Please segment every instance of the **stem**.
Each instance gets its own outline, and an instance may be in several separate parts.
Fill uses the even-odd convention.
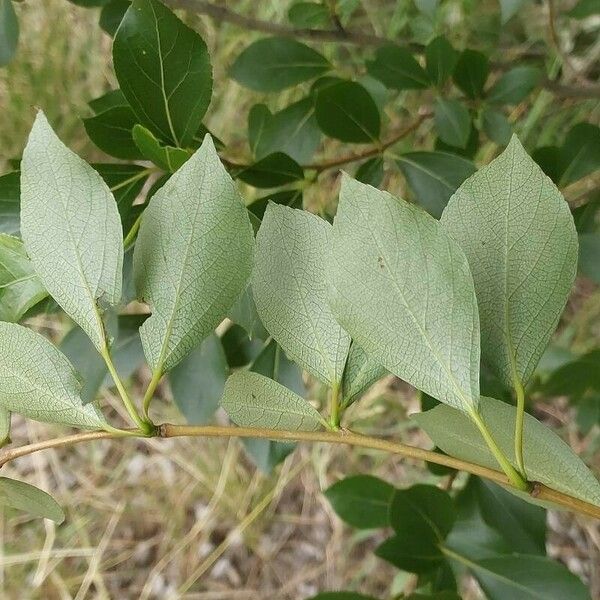
[[[162,372],[159,370],[153,372],[152,377],[144,396],[143,401],[143,415],[145,419],[149,421],[149,409],[155,392],[159,382],[162,376]]]
[[[137,236],[140,227],[142,215],[142,212],[136,219],[127,235],[124,239],[123,244],[125,251],[129,249],[135,240]]]
[[[449,456],[407,445],[342,430],[336,432],[328,431],[293,431],[225,426],[186,426],[166,423],[156,427],[152,435],[163,438],[186,437],[227,437],[256,438],[302,442],[321,442],[347,445],[379,450],[408,458],[427,461],[467,472],[484,478],[504,486],[521,488],[513,485],[505,475],[499,471]],[[65,447],[88,441],[99,439],[113,439],[128,435],[142,437],[149,437],[140,430],[123,430],[116,433],[101,431],[80,433],[5,450],[0,452],[0,467],[15,459],[49,448]],[[530,493],[531,496],[540,500],[551,502],[569,510],[600,519],[600,507],[550,488],[536,481]]]
[[[330,421],[329,421],[331,428],[335,431],[339,429],[340,423],[340,419],[341,415],[340,410],[339,394],[340,390],[340,382],[334,384],[331,388],[330,403]]]
[[[523,386],[518,376],[513,382],[517,400],[517,409],[515,425],[515,434],[514,445],[517,467],[521,475],[526,479],[526,474],[523,456],[523,435],[524,425],[525,403],[525,394]]]
[[[473,411],[470,415],[480,431],[487,445],[513,486],[522,491],[529,491],[530,486],[527,482],[514,468],[497,444],[478,412]]]
[[[145,177],[150,174],[158,171],[157,167],[150,167],[143,170],[110,188],[110,191],[113,192],[118,190]]]
[[[141,419],[135,406],[128,394],[120,378],[112,360],[107,347],[105,346],[101,354],[111,375],[127,411],[134,422],[144,434],[150,434],[152,431],[152,424]]]

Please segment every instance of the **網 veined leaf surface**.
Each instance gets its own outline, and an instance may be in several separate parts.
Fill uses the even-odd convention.
[[[352,342],[344,370],[342,386],[342,402],[344,407],[348,406],[352,403],[372,385],[386,374],[386,369],[377,362],[369,357],[358,344]]]
[[[525,413],[523,452],[525,469],[530,480],[538,481],[554,489],[600,506],[600,484],[582,461],[565,442],[560,439],[555,433],[529,414]],[[427,433],[438,447],[448,454],[464,460],[492,468],[497,470],[497,462],[490,452],[477,428],[465,414],[450,407],[440,405],[424,413],[417,414],[412,417]],[[512,464],[516,467],[513,435],[516,416],[516,408],[498,400],[482,397],[479,404],[481,416],[500,448]],[[524,495],[525,500],[530,500],[529,495]]]
[[[221,322],[245,288],[251,269],[253,254],[253,234],[247,211],[231,179],[220,162],[211,139],[207,134],[201,147],[164,185],[153,197],[143,215],[134,253],[134,275],[138,296],[150,305],[152,313],[141,328],[142,343],[148,363],[155,372],[167,372]]]
[[[0,406],[6,409],[38,421],[60,423],[71,426],[92,429],[102,428],[105,424],[104,418],[92,404],[83,405],[80,395],[81,385],[71,364],[65,356],[43,336],[20,325],[0,322]]]
[[[270,203],[257,236],[256,264],[252,277],[252,288],[259,315],[265,327],[285,351],[289,357],[318,379],[330,385],[337,384],[341,381],[350,343],[350,337],[337,322],[328,305],[325,269],[325,258],[331,243],[331,226],[321,218],[307,212]]]
[[[212,90],[212,70],[206,45],[200,36],[176,17],[174,13],[158,0],[134,0],[118,28],[113,45],[113,58],[115,71],[121,90],[140,121],[164,141],[183,148],[190,144],[199,127],[210,102]]]
[[[328,276],[332,312],[344,328],[371,358],[402,379],[442,401],[468,412],[475,410],[479,399],[479,323],[474,288],[466,257],[456,242],[444,232],[437,221],[420,208],[345,176],[342,183],[339,206],[331,237],[331,253]]]
[[[25,512],[39,518],[47,518],[59,524],[63,522],[65,517],[63,510],[51,496],[42,490],[34,486],[24,482],[4,477],[0,477],[0,506],[8,506]]]
[[[322,419],[318,412],[304,399],[284,386],[269,378],[254,372],[246,371],[238,371],[229,377],[226,383],[221,404],[233,422],[240,426],[247,427],[258,427],[284,430],[301,431],[312,431],[321,427]]]
[[[442,226],[460,245],[468,258],[475,285],[479,308],[484,362],[510,387],[517,378],[524,382],[528,380],[555,329],[576,275],[577,239],[574,223],[567,204],[556,187],[524,150],[517,138],[513,137],[510,144],[502,154],[463,183],[448,203],[441,220]]]
[[[122,228],[115,200],[106,184],[93,168],[62,144],[48,123],[43,113],[39,111],[23,154],[21,177],[21,229],[26,251],[44,287],[69,316],[84,330],[101,352],[106,344],[103,325],[98,305],[116,305],[121,297],[123,250]]]
[[[29,309],[45,298],[48,294],[38,278],[24,249],[22,241],[15,237],[0,233],[0,321],[18,322]]]

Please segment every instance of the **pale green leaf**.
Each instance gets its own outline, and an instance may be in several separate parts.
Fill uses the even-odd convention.
[[[270,203],[257,236],[256,263],[252,280],[252,288],[257,309],[264,326],[285,351],[289,358],[320,380],[331,385],[341,381],[351,339],[337,322],[328,306],[325,270],[325,258],[330,246],[331,226],[321,218],[307,212]]]
[[[63,510],[50,495],[35,486],[16,480],[4,477],[0,477],[0,506],[6,505],[25,512],[40,518],[47,518],[59,524],[63,522],[65,517]]]
[[[460,248],[442,229],[437,221],[418,207],[344,176],[338,209],[331,238],[332,255],[328,274],[331,287],[331,307],[341,325],[371,358],[402,379],[442,401],[468,412],[476,410],[479,397],[479,324],[474,289],[466,258]]]
[[[11,427],[11,412],[0,406],[0,448],[11,443],[10,433]]]
[[[123,250],[122,228],[116,203],[109,189],[98,173],[84,161],[62,144],[49,125],[43,113],[39,111],[23,154],[21,181],[21,230],[27,252],[44,287],[69,316],[86,332],[100,351],[105,347],[104,329],[97,304],[117,305],[121,297]]]
[[[554,432],[526,412],[525,416],[523,450],[525,470],[529,480],[538,481],[556,490],[600,506],[600,484],[582,461],[565,442],[560,439]],[[447,406],[440,405],[424,413],[417,414],[412,417],[427,433],[438,447],[446,453],[458,458],[497,470],[497,461],[490,452],[479,431],[468,416]],[[516,408],[498,400],[482,397],[480,401],[480,413],[490,432],[513,466],[517,467],[514,452],[514,433],[516,413]]]
[[[369,357],[358,344],[352,343],[345,366],[343,378],[342,390],[343,406],[346,407],[352,403],[372,385],[386,374],[386,369],[377,362]]]
[[[253,249],[253,234],[248,215],[234,184],[220,162],[210,136],[206,137],[201,147],[164,185],[153,197],[143,215],[134,254],[134,274],[138,297],[150,305],[152,314],[140,329],[146,359],[155,372],[165,372],[176,364],[223,320],[245,287],[251,270]]]
[[[81,385],[70,362],[57,348],[41,335],[20,325],[0,322],[0,406],[8,410],[42,422],[54,422],[72,426],[91,429],[102,428],[105,424],[104,418],[92,404],[83,405],[80,395]]]
[[[321,425],[322,419],[317,411],[305,400],[284,386],[271,379],[257,373],[246,371],[239,371],[231,376],[226,383],[221,404],[231,418],[237,425],[245,427],[258,427],[285,430],[300,431],[310,431],[318,429]]]
[[[441,225],[461,246],[467,256],[473,276],[479,307],[484,362],[507,384],[511,385],[517,375],[523,383],[530,377],[556,327],[576,274],[577,252],[577,236],[569,207],[556,187],[524,150],[514,135],[509,145],[499,157],[464,182],[450,200],[442,216]]]

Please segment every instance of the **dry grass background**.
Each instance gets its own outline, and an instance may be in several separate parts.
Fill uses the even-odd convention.
[[[67,518],[61,527],[8,510],[0,517],[0,598],[8,600],[100,599],[299,600],[323,590],[344,587],[388,599],[411,587],[413,580],[371,555],[380,534],[355,531],[341,524],[320,492],[342,476],[355,473],[372,473],[400,486],[417,481],[446,483],[432,476],[421,464],[391,458],[373,451],[319,445],[301,446],[275,473],[266,476],[255,470],[236,440],[179,439],[100,442],[32,455],[8,465],[4,474],[29,481],[51,492],[66,510]],[[17,60],[0,73],[0,153],[5,160],[20,155],[36,106],[43,107],[63,138],[70,146],[90,160],[103,158],[84,135],[78,116],[86,114],[86,102],[115,84],[110,61],[110,39],[97,28],[97,12],[81,9],[61,0],[31,1],[17,5],[23,31]],[[237,30],[205,20],[196,20],[212,51],[217,86],[208,124],[231,144],[233,154],[244,155],[245,112],[254,97],[224,78],[225,67],[248,39]],[[428,440],[405,419],[408,413],[419,409],[413,390],[388,377],[351,409],[354,429],[428,446]],[[600,527],[568,514],[549,514],[549,551],[588,581],[595,597],[600,597]],[[582,283],[570,307],[569,331],[580,350],[596,343],[600,318],[600,297],[594,288]],[[582,439],[565,404],[558,401],[538,406],[538,415],[557,428],[598,472],[600,468],[598,429]],[[59,434],[59,428],[15,419],[13,438],[15,445]],[[263,18],[283,21],[287,2],[234,3],[241,11],[259,9]],[[32,323],[58,340],[66,331],[66,324],[41,316]],[[333,198],[335,181],[327,178],[317,192],[312,192],[311,202],[322,207]],[[164,389],[165,401],[156,403],[157,420],[180,420]],[[116,422],[123,416],[120,402],[105,389],[104,400]],[[475,586],[468,583],[463,591],[465,599],[481,597]],[[131,384],[139,392],[148,375],[143,369]],[[402,185],[392,177],[388,182],[391,187]],[[377,2],[364,2],[373,11]],[[323,395],[313,388],[314,398]]]

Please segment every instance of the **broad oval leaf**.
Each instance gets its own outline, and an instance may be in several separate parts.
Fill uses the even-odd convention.
[[[410,89],[423,89],[430,86],[431,82],[427,73],[419,64],[408,50],[395,45],[387,45],[377,49],[374,60],[367,62],[367,69],[369,74],[383,83],[386,87],[399,90]]]
[[[257,162],[236,173],[235,176],[248,184],[258,188],[270,188],[279,186],[296,181],[301,181],[304,177],[304,173],[302,167],[294,160],[289,156],[281,152],[276,152],[261,159]]]
[[[518,378],[522,383],[529,379],[555,329],[576,275],[577,239],[574,223],[567,204],[556,187],[524,150],[514,135],[509,145],[501,155],[462,184],[449,202],[442,216],[441,225],[461,246],[469,261],[478,300],[482,339],[482,353],[484,361],[504,383],[511,387]]]
[[[453,78],[455,83],[468,97],[473,99],[481,96],[489,74],[489,59],[483,54],[477,51],[469,49],[465,49],[458,58],[453,74]]]
[[[479,397],[479,323],[473,283],[466,258],[457,243],[444,232],[438,222],[418,207],[344,176],[337,215],[334,222],[328,278],[330,285],[330,302],[333,313],[344,328],[371,358],[402,379],[442,401],[468,412],[476,410]]]
[[[555,433],[532,416],[525,412],[523,451],[525,469],[530,480],[538,481],[554,489],[600,506],[600,484],[582,461],[565,442],[560,439]],[[461,412],[446,406],[441,405],[424,413],[416,414],[411,417],[423,428],[438,447],[448,454],[464,460],[492,468],[497,470],[497,462],[487,447],[479,431],[470,419]],[[496,399],[481,397],[480,402],[480,414],[500,448],[512,464],[516,467],[513,435],[516,416],[516,408]],[[520,495],[528,500],[530,496]]]
[[[500,105],[509,104],[517,104],[525,99],[533,90],[538,84],[541,78],[542,74],[538,68],[527,66],[518,66],[504,73],[492,87],[486,95],[487,102]]]
[[[458,58],[458,53],[452,46],[444,36],[438,36],[429,43],[425,49],[426,65],[426,70],[433,82],[440,88],[452,74]]]
[[[252,278],[252,288],[259,315],[265,327],[285,351],[289,357],[318,379],[330,385],[339,384],[342,378],[344,367],[350,344],[350,338],[337,322],[327,303],[325,267],[325,258],[330,245],[331,226],[321,218],[307,212],[274,204],[269,204],[257,236],[256,263]]]
[[[456,100],[445,100],[440,98],[436,101],[434,117],[436,128],[439,136],[442,141],[448,145],[463,148],[467,145],[471,131],[471,118],[469,112],[465,106]]]
[[[319,413],[305,400],[284,386],[265,376],[250,371],[238,371],[229,377],[226,383],[221,404],[233,422],[242,427],[257,427],[293,431],[312,431],[320,428],[323,422]]]
[[[51,496],[42,490],[34,486],[24,482],[4,477],[0,477],[0,506],[5,505],[25,512],[39,518],[47,518],[59,524],[63,522],[65,518],[63,510]]]
[[[4,175],[0,176],[0,232],[15,235],[19,235],[20,229],[20,172],[12,172]]]
[[[134,0],[118,28],[113,45],[113,59],[115,71],[121,90],[140,121],[165,141],[180,147],[187,147],[191,142],[209,105],[212,91],[212,71],[207,47],[200,36],[176,17],[174,13],[158,0]]]
[[[230,76],[240,84],[257,91],[266,92],[276,92],[322,75],[330,69],[331,65],[322,55],[303,43],[284,37],[270,37],[257,40],[246,48],[236,59],[230,70]]]
[[[87,133],[96,146],[108,154],[117,158],[136,160],[142,160],[144,156],[133,141],[132,130],[138,121],[131,108],[127,106],[115,106],[88,118],[82,120]]]
[[[80,395],[81,385],[76,376],[73,367],[64,354],[41,335],[20,325],[0,322],[0,405],[6,409],[38,421],[60,423],[71,426],[92,429],[101,429],[106,423],[99,411],[91,404],[83,405]]]
[[[122,227],[115,201],[105,182],[93,168],[62,144],[48,123],[43,113],[39,111],[23,154],[21,178],[21,228],[26,250],[44,287],[69,316],[84,330],[100,351],[107,346],[98,304],[115,306],[121,298],[123,247]]]
[[[168,371],[221,322],[245,287],[251,270],[253,250],[253,234],[248,215],[234,184],[219,160],[211,138],[207,135],[201,147],[164,185],[153,197],[143,215],[134,253],[134,276],[138,296],[150,305],[152,314],[140,329],[145,355],[155,373]]]

